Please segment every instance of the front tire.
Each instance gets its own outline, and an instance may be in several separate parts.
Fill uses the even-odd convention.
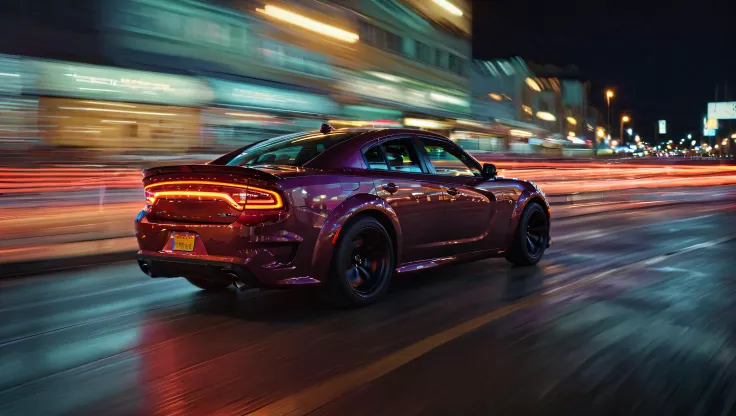
[[[547,247],[549,239],[549,219],[543,207],[538,202],[530,202],[525,208],[522,214],[511,246],[508,251],[506,258],[509,262],[519,266],[529,266],[538,263],[541,259]]]
[[[375,303],[384,296],[390,284],[395,262],[394,255],[393,243],[387,231],[375,218],[365,216],[357,219],[341,229],[335,248],[325,295],[328,302],[336,306],[345,307],[362,307]]]
[[[193,285],[197,287],[206,291],[213,292],[218,292],[226,290],[231,284],[231,282],[210,280],[201,278],[196,278],[186,277],[186,279]]]

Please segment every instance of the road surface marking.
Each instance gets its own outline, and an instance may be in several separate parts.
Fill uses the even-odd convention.
[[[492,311],[435,334],[368,364],[341,375],[335,376],[319,384],[278,400],[249,413],[256,416],[297,415],[305,415],[379,378],[468,333],[517,311],[537,304],[560,293],[593,284],[617,273],[647,267],[663,261],[671,256],[682,254],[710,247],[735,239],[733,235],[689,246],[664,255],[660,255],[595,274],[590,277],[577,281]]]

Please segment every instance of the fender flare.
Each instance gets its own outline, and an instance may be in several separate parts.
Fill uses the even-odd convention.
[[[547,213],[549,221],[551,214],[550,206],[544,194],[537,189],[531,188],[533,189],[526,189],[522,192],[517,200],[513,211],[510,218],[509,227],[507,231],[506,242],[506,252],[511,247],[518,227],[521,215],[529,202],[540,202]]]
[[[322,226],[316,241],[312,257],[312,277],[326,283],[329,276],[329,271],[334,251],[333,241],[337,239],[340,231],[348,221],[360,214],[372,211],[379,213],[388,219],[393,227],[394,240],[397,266],[401,257],[402,235],[398,217],[392,207],[384,200],[375,195],[367,194],[359,194],[349,198],[332,210]]]

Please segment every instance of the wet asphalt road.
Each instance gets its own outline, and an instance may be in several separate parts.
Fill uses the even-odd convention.
[[[382,304],[359,310],[337,311],[318,305],[309,293],[294,291],[202,293],[182,279],[147,279],[132,262],[0,281],[0,415],[104,414],[108,415],[163,414],[316,414],[335,415],[488,414],[511,415],[538,414],[736,414],[736,203],[725,201],[618,210],[614,207],[590,213],[590,205],[553,210],[553,245],[537,268],[513,268],[501,258],[402,277]],[[569,218],[556,218],[563,211]]]

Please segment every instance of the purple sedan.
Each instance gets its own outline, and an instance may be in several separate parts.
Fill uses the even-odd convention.
[[[497,177],[494,165],[481,164],[450,140],[429,131],[406,129],[336,129],[324,124],[320,130],[272,138],[231,152],[208,164],[161,167],[144,170],[144,182],[147,206],[135,219],[139,267],[151,277],[183,277],[204,290],[222,290],[233,284],[240,289],[320,285],[328,299],[351,307],[374,303],[385,294],[393,276],[453,263],[500,257],[518,265],[536,265],[550,243],[550,208],[543,193],[531,182]]]

